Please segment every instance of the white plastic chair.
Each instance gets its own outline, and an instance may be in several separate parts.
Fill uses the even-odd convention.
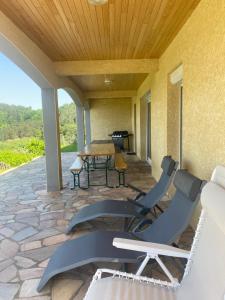
[[[135,275],[108,269],[98,269],[95,275],[84,299],[89,300],[162,300],[225,300],[225,166],[217,166],[213,173],[210,182],[205,185],[201,194],[202,212],[190,252],[169,246],[139,241],[120,239],[115,238],[113,243],[115,247],[137,251],[141,251],[146,254],[145,259]],[[183,278],[180,284],[171,274],[158,256],[184,257],[188,259]],[[155,258],[169,279],[168,282],[140,276],[147,263],[150,258]],[[107,273],[109,276],[105,277]]]

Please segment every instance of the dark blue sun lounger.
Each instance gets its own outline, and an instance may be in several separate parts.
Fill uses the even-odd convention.
[[[113,239],[117,237],[119,238],[136,239],[156,243],[171,244],[176,241],[186,228],[190,220],[198,201],[202,185],[202,181],[184,170],[178,170],[175,176],[174,183],[176,191],[168,208],[148,227],[142,231],[128,232],[100,231],[93,232],[73,240],[70,240],[59,246],[51,258],[38,286],[38,292],[48,283],[48,281],[56,275],[76,268],[90,263],[103,262],[137,263],[140,258],[141,261],[143,253],[120,249],[113,247]]]
[[[130,201],[118,200],[107,200],[101,201],[91,205],[89,205],[78,211],[71,220],[67,228],[67,234],[75,230],[77,225],[88,221],[93,220],[99,217],[112,217],[133,218],[133,217],[141,219],[155,206],[157,205],[162,198],[166,193],[174,177],[176,170],[179,164],[169,156],[165,156],[162,161],[161,167],[163,171],[159,180],[151,190],[146,194],[137,189],[139,193],[138,197],[136,197],[136,201],[128,200]]]

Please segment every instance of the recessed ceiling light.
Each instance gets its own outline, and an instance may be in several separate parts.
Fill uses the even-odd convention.
[[[105,78],[104,82],[106,86],[107,85],[111,85],[112,84],[112,80],[108,78]]]
[[[88,0],[89,3],[93,5],[103,5],[109,1],[107,0]]]

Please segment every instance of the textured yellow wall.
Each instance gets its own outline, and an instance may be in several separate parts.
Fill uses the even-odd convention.
[[[91,127],[92,140],[106,139],[110,139],[109,134],[116,130],[127,130],[132,133],[131,112],[131,99],[127,98],[122,99],[111,99],[91,100],[90,103]]]
[[[181,87],[180,83],[175,84],[171,84],[170,80],[168,75],[167,86],[167,153],[171,155],[175,160],[179,161],[180,159],[180,91]]]
[[[195,175],[205,179],[209,179],[214,167],[219,164],[225,164],[225,4],[224,0],[202,0],[184,26],[159,60],[159,70],[151,80],[147,80],[138,91],[137,104],[140,108],[141,89],[146,85],[151,89],[152,99],[152,143],[153,175],[158,179],[161,172],[160,167],[160,163],[163,155],[167,154],[170,136],[167,125],[168,110],[170,110],[171,101],[168,97],[168,76],[178,65],[183,64],[184,73],[183,78],[183,93],[184,97],[183,108],[183,166],[187,168]],[[142,139],[140,134],[137,138],[140,144]]]
[[[134,104],[136,104],[136,108],[137,112],[136,117],[136,124],[137,136],[136,135],[137,150],[136,148],[137,155],[140,159],[145,160],[146,158],[146,130],[143,130],[143,127],[145,127],[146,117],[146,107],[143,102],[143,96],[148,93],[150,89],[151,78],[150,74],[142,84],[139,88],[137,92],[137,96],[133,98],[132,99],[132,125],[134,128],[134,111],[133,113]]]

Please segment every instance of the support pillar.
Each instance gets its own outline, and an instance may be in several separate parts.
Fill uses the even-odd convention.
[[[77,139],[78,151],[82,151],[84,148],[84,108],[80,106],[77,105],[76,107],[76,111],[77,129]]]
[[[85,111],[85,117],[86,133],[86,144],[90,144],[91,142],[91,131],[90,116],[90,110],[88,109],[86,110]]]
[[[60,146],[59,123],[58,105],[57,94],[57,90],[53,88],[42,88],[42,97],[43,119],[44,131],[45,145],[46,163],[47,185],[47,191],[51,192],[54,191],[59,191],[62,187],[62,178],[61,157]]]

